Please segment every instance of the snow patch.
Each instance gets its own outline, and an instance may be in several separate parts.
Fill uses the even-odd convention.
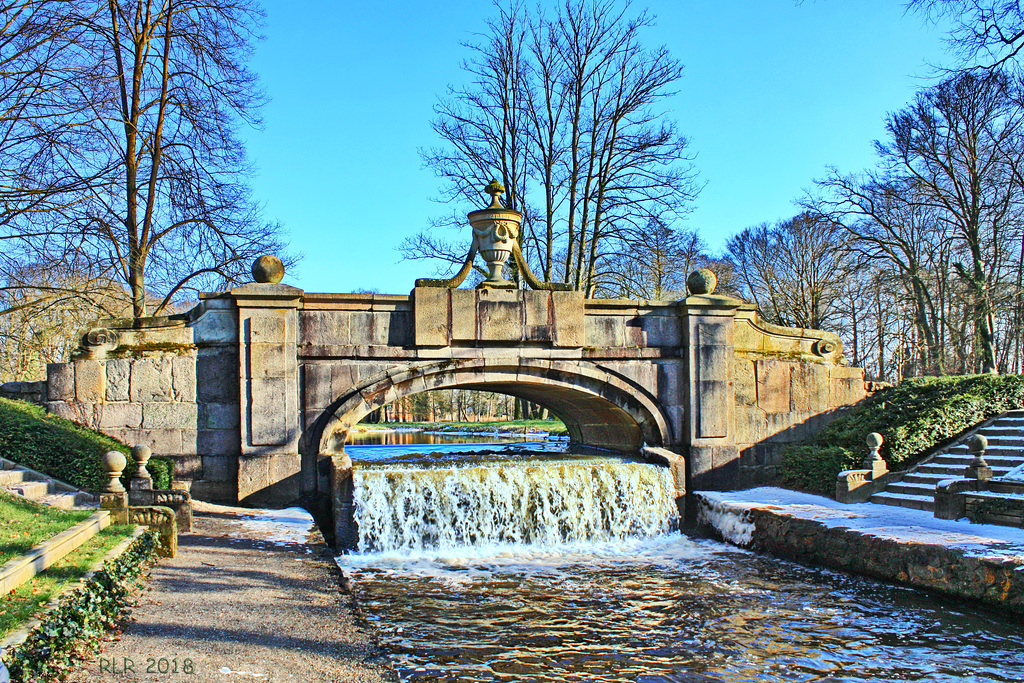
[[[247,532],[251,532],[253,537],[275,544],[305,544],[307,537],[314,526],[314,521],[310,513],[301,508],[293,507],[281,510],[257,510],[250,516],[239,516],[238,522]]]
[[[966,556],[992,558],[1024,563],[1024,529],[985,524],[974,524],[965,520],[937,520],[931,512],[871,503],[844,504],[819,496],[774,488],[757,488],[738,492],[698,492],[703,501],[702,514],[709,514],[709,523],[715,524],[725,538],[736,543],[729,534],[744,538],[742,520],[754,508],[774,509],[782,514],[815,521],[828,528],[847,528],[863,534],[904,543],[939,545],[963,551]],[[740,522],[729,523],[729,515],[740,518]],[[729,529],[731,523],[736,531]]]
[[[757,506],[745,506],[734,501],[716,501],[705,497],[705,504],[700,507],[698,518],[699,524],[706,524],[712,527],[726,540],[736,545],[745,546],[752,542],[755,526],[751,519],[750,510]]]

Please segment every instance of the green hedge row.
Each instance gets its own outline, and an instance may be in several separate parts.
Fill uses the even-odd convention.
[[[137,470],[137,466],[130,454],[130,447],[110,437],[49,413],[42,407],[28,402],[0,398],[0,456],[88,491],[97,491],[105,486],[107,479],[102,470],[100,458],[107,451],[116,450],[125,454],[129,462],[125,470],[126,478]],[[155,488],[168,490],[173,474],[173,461],[167,458],[152,457],[146,466],[153,478]]]
[[[905,469],[927,451],[953,438],[976,423],[1008,410],[1024,408],[1024,375],[973,375],[905,379],[900,385],[879,392],[851,408],[833,421],[813,439],[786,447],[782,455],[782,475],[784,483],[793,488],[834,496],[836,477],[843,470],[860,468],[867,451],[864,438],[871,432],[881,433],[885,441],[880,453],[892,470]]]
[[[157,539],[154,531],[147,531],[141,535],[118,557],[108,561],[76,590],[64,596],[43,622],[32,631],[26,641],[8,653],[5,659],[12,683],[24,683],[61,680],[67,673],[74,659],[95,650],[101,636],[121,619],[130,614],[135,589],[142,583],[144,568],[156,557]]]

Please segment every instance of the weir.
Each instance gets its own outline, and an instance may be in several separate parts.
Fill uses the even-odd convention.
[[[581,459],[498,461],[452,467],[428,467],[424,463],[397,465],[361,464],[354,469],[354,498],[359,552],[397,552],[406,554],[471,547],[496,549],[530,546],[534,549],[653,536],[671,530],[677,517],[674,482],[668,468],[650,464],[594,457]]]

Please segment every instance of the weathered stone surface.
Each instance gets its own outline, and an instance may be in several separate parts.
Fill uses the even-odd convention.
[[[105,399],[109,402],[129,401],[130,371],[130,360],[119,358],[107,360],[105,364],[106,376],[106,384]]]
[[[101,362],[93,360],[74,361],[75,373],[75,397],[78,402],[99,402],[105,399],[105,369]]]
[[[139,429],[142,425],[143,404],[131,403],[106,403],[97,406],[98,422],[99,428],[103,430],[114,429]]]
[[[418,287],[413,290],[415,344],[425,346],[449,346],[451,328],[449,324],[449,291],[441,288]]]
[[[136,445],[144,445],[152,449],[154,456],[169,456],[182,454],[181,430],[171,429],[141,429],[135,431],[135,438],[130,442]]]
[[[238,429],[240,422],[240,415],[238,403],[203,403],[198,405],[198,429],[214,429],[221,430]]]
[[[210,455],[202,455],[202,467],[203,479],[210,481],[234,481],[237,476],[238,464],[237,458],[228,456]]]
[[[753,362],[746,359],[735,359],[733,365],[733,382],[735,399],[738,406],[753,406],[757,404],[757,381]]]
[[[301,343],[317,346],[346,345],[352,344],[350,324],[351,314],[346,311],[305,311],[299,313]],[[435,289],[434,292],[443,292]]]
[[[585,321],[585,346],[592,347],[618,347],[625,345],[625,318],[603,315],[587,315]]]
[[[787,362],[771,360],[760,360],[755,362],[755,371],[757,379],[757,406],[768,413],[788,413],[791,408],[791,380],[790,376],[791,364]]]
[[[290,434],[288,429],[289,425],[284,409],[284,400],[288,385],[285,378],[272,378],[254,379],[249,383],[252,400],[249,407],[249,432],[252,446],[274,446],[286,444],[294,435]]]
[[[829,393],[829,378],[828,367],[824,365],[808,363],[793,363],[791,370],[791,404],[790,409],[793,411],[817,413],[828,409]]]
[[[237,403],[239,399],[239,367],[237,351],[233,350],[218,350],[200,349],[196,362],[197,401],[201,403],[211,402],[220,403]]]
[[[95,405],[91,403],[65,402],[49,402],[45,405],[48,411],[60,417],[91,428],[96,427],[95,416]]]
[[[49,363],[47,367],[47,374],[48,396],[49,401],[75,401],[75,373],[73,363]]]
[[[241,447],[240,434],[237,429],[200,429],[197,436],[197,452],[204,456],[209,455],[228,456],[235,457],[240,453]]]
[[[194,403],[154,403],[144,404],[142,428],[152,430],[173,429],[182,430],[195,430],[198,424],[197,407]]]
[[[211,309],[201,315],[193,327],[194,339],[197,344],[232,344],[237,343],[238,335],[238,324],[236,312],[230,309]],[[209,306],[214,302],[208,300],[203,304]]]
[[[196,402],[196,359],[191,356],[174,356],[172,360],[173,397],[176,402]]]
[[[173,393],[172,364],[170,358],[144,358],[136,359],[131,362],[130,393],[130,401],[137,403],[168,402],[172,399]]]

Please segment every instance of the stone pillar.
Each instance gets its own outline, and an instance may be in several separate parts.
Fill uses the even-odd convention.
[[[734,298],[714,295],[714,274],[703,269],[691,275],[686,282],[691,295],[683,301],[682,318],[685,359],[686,418],[684,425],[683,441],[687,447],[688,491],[707,490],[722,490],[736,487],[739,481],[740,452],[736,442],[735,423],[735,399],[733,383],[735,314],[742,302]]]
[[[299,496],[301,462],[299,452],[299,374],[297,352],[298,309],[302,307],[303,290],[273,282],[250,283],[230,291],[238,310],[241,448],[237,479],[239,501],[266,503],[288,503]]]

